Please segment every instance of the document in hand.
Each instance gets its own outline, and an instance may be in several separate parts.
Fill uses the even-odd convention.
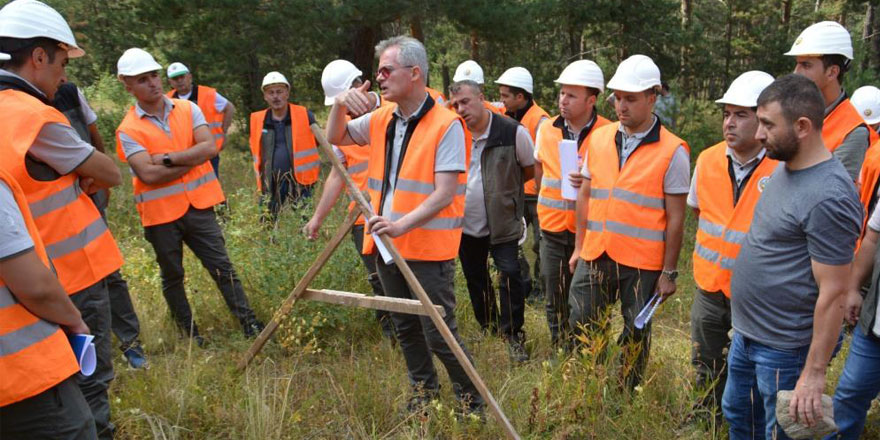
[[[578,165],[577,142],[573,140],[562,140],[558,143],[560,162],[560,175],[562,198],[569,200],[577,200],[577,189],[573,188],[568,178],[570,173],[578,171]]]
[[[79,365],[81,373],[85,376],[89,376],[94,373],[96,366],[96,350],[93,341],[95,336],[86,334],[76,334],[74,335],[69,335],[68,338]]]
[[[662,302],[663,298],[660,294],[655,293],[639,313],[636,318],[634,324],[637,329],[642,329],[649,322],[656,310]]]

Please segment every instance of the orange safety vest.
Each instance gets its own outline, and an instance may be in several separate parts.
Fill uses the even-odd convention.
[[[561,190],[562,180],[568,176],[561,176],[561,166],[558,145],[563,138],[563,128],[557,127],[553,124],[561,120],[561,116],[557,116],[541,125],[539,129],[541,144],[538,148],[538,157],[543,170],[542,182],[536,208],[541,229],[551,232],[557,232],[568,231],[574,233],[576,229],[575,209],[576,201],[563,199]],[[586,137],[579,147],[579,154],[583,157],[587,141],[598,128],[611,123],[605,118],[596,113],[596,117]]]
[[[864,126],[868,128],[869,136],[869,146],[874,144],[880,137],[876,132],[867,125],[859,113],[847,98],[840,102],[825,118],[823,122],[822,137],[826,147],[832,152],[836,150],[842,143],[847,135],[859,126]]]
[[[397,175],[390,212],[382,212],[383,216],[395,221],[407,214],[423,203],[434,191],[434,169],[436,152],[439,144],[450,125],[455,121],[459,121],[464,132],[466,164],[470,159],[471,136],[460,117],[440,104],[429,101],[424,105],[433,105],[417,123],[406,149]],[[461,238],[467,180],[466,171],[458,174],[458,187],[452,203],[441,210],[432,219],[392,240],[404,258],[408,260],[433,261],[443,261],[456,258]],[[396,105],[379,108],[373,111],[370,121],[370,152],[367,175],[367,189],[374,211],[378,214],[383,203],[382,196],[386,169],[385,165],[387,148],[386,137],[388,127],[393,121]],[[371,234],[365,234],[363,254],[371,254],[375,247]]]
[[[351,145],[337,146],[344,155],[346,160],[347,170],[354,182],[360,190],[366,189],[368,161],[370,154],[370,149],[369,145],[360,146],[362,145],[353,144]],[[365,223],[363,215],[359,215],[354,225],[362,225]],[[354,201],[351,201],[348,207],[349,211],[357,209]]]
[[[693,257],[693,271],[696,284],[705,291],[710,292],[722,291],[726,297],[730,298],[730,283],[733,266],[750,227],[755,207],[763,189],[779,162],[765,157],[760,162],[743,188],[738,201],[734,207],[733,186],[729,173],[726,141],[702,151],[695,165],[697,199],[700,213]]]
[[[185,174],[179,178],[165,183],[152,185],[144,183],[135,174],[132,178],[136,207],[144,227],[170,223],[184,216],[191,206],[200,209],[207,209],[223,202],[225,198],[210,161],[206,161],[192,168]],[[171,135],[167,135],[163,130],[144,118],[139,118],[133,105],[117,128],[117,153],[122,162],[126,161],[118,133],[123,132],[146,149],[149,155],[175,152],[187,150],[195,144],[192,126],[192,108],[188,100],[171,99],[174,105],[168,117]]]
[[[0,408],[37,395],[55,386],[77,372],[79,368],[67,338],[58,325],[44,320],[34,315],[18,301],[0,277],[0,371],[2,375],[0,382]],[[6,184],[10,189],[20,210],[29,234],[34,244],[34,250],[45,265],[49,267],[48,257],[36,225],[32,219],[24,193],[12,177],[0,168],[0,181]]]
[[[317,144],[309,124],[308,113],[305,107],[290,103],[289,108],[291,123],[291,157],[293,161],[294,179],[302,185],[312,185],[318,180],[320,169],[320,158],[317,148]],[[267,109],[256,112],[250,114],[250,147],[253,157],[258,189],[262,191],[262,172],[263,160],[261,152],[263,130],[265,119],[270,116]]]
[[[78,174],[72,173],[61,176],[45,165],[41,166],[48,174],[39,180],[35,179],[28,170],[26,159],[28,152],[44,125],[53,123],[69,126],[67,118],[56,109],[23,91],[9,89],[0,91],[0,133],[4,133],[0,140],[0,168],[4,168],[20,185],[25,194],[34,220],[62,286],[71,295],[99,282],[122,266],[123,258],[105,221],[87,194],[81,191]]]
[[[217,145],[218,152],[222,150],[225,135],[223,131],[223,125],[224,113],[216,111],[216,102],[217,92],[215,88],[199,85],[197,85],[194,91],[197,99],[196,103],[202,111]],[[178,91],[172,90],[167,93],[168,98],[178,98]]]
[[[880,141],[876,141],[867,150],[860,174],[859,183],[859,191],[860,199],[864,207],[866,216],[863,220],[863,235],[865,225],[872,212],[868,212],[871,203],[877,196],[878,181],[880,181]],[[875,130],[869,128],[872,132]]]
[[[532,138],[533,142],[536,142],[537,132],[540,121],[545,118],[549,119],[548,113],[543,109],[533,102],[529,109],[522,118],[520,122],[529,132]],[[524,191],[526,195],[538,195],[537,186],[534,178],[527,181],[524,185]]]
[[[447,105],[447,100],[444,94],[439,91],[429,87],[426,87],[426,91],[429,95],[435,102],[438,105],[443,106]]]
[[[620,123],[609,124],[595,131],[588,139],[588,150],[587,159],[591,177],[591,188],[588,209],[588,220],[580,256],[587,261],[595,260],[605,253],[617,263],[644,270],[661,270],[664,258],[666,231],[665,195],[663,190],[664,178],[675,151],[682,145],[689,151],[688,144],[668,131],[658,121],[659,139],[654,142],[641,144],[628,158],[624,169],[620,169],[616,140]]]

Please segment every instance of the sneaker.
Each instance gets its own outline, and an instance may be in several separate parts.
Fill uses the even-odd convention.
[[[514,363],[523,363],[528,361],[530,357],[522,341],[517,339],[511,339],[508,343],[508,349],[511,361]]]
[[[138,341],[134,341],[123,353],[128,362],[130,368],[135,369],[148,369],[147,362],[144,352]]]
[[[255,320],[243,326],[243,332],[245,337],[249,339],[255,338],[262,332],[265,327],[263,323],[255,319]]]

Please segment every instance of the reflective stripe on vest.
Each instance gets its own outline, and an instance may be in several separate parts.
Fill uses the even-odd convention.
[[[591,195],[589,200],[587,226],[580,255],[584,260],[593,261],[605,253],[617,263],[643,270],[662,270],[665,249],[666,229],[665,196],[663,189],[664,177],[674,155],[680,146],[688,149],[686,143],[666,130],[658,121],[646,139],[656,136],[656,141],[648,141],[638,146],[628,159],[624,167],[620,169],[616,141],[619,122],[596,129],[587,139],[587,157],[591,178]]]
[[[2,375],[0,382],[0,408],[36,395],[56,385],[69,377],[79,369],[64,332],[56,325],[39,318],[19,303],[2,279],[0,279],[0,371]],[[38,229],[31,215],[25,193],[9,173],[0,168],[0,181],[8,187],[19,210],[28,234],[33,242],[33,249],[42,264],[49,267],[49,260],[44,248]]]
[[[567,200],[562,197],[562,179],[568,176],[561,176],[561,167],[558,146],[564,135],[559,127],[554,126],[554,122],[558,121],[559,117],[544,121],[538,129],[541,144],[536,146],[543,171],[542,182],[538,196],[537,213],[541,229],[550,232],[561,232],[566,231],[574,233],[576,230],[574,210],[576,206],[576,200]],[[589,133],[578,149],[582,155],[587,141],[596,130],[610,122],[606,119],[598,115]]]
[[[465,144],[461,146],[467,163],[470,159],[470,134],[460,117],[439,103],[428,101],[426,109],[417,121],[410,125],[412,133],[396,178],[390,212],[382,213],[392,219],[397,219],[421,205],[434,191],[434,158],[441,139],[452,124],[457,120],[464,131]],[[425,223],[392,240],[405,259],[424,261],[444,261],[456,258],[461,237],[461,226],[464,214],[464,198],[467,184],[466,173],[458,173],[456,192],[451,204],[443,208],[432,218]],[[386,140],[389,124],[393,124],[393,113],[397,106],[386,106],[373,111],[370,118],[370,154],[368,163],[366,187],[374,210],[379,213],[382,202],[382,189],[385,176]],[[367,254],[374,252],[374,242],[368,233],[364,239],[363,252]]]
[[[728,169],[727,143],[722,142],[703,151],[697,161],[695,172],[696,177],[695,186],[700,213],[693,256],[694,279],[699,288],[708,292],[722,292],[729,297],[731,273],[741,247],[745,243],[756,203],[766,181],[779,163],[764,157],[742,188],[739,200],[734,205],[733,188]]]
[[[154,185],[145,183],[133,175],[134,196],[135,204],[143,226],[147,227],[172,222],[184,216],[191,206],[200,209],[206,209],[223,202],[225,198],[210,161],[206,161],[192,168],[180,178],[166,183]],[[133,107],[129,110],[116,132],[122,132],[147,148],[147,152],[152,155],[186,150],[194,145],[192,122],[192,107],[188,101],[173,100],[174,105],[168,116],[168,124],[170,128],[170,136],[146,119],[138,117]],[[125,160],[118,143],[117,149],[121,159]]]
[[[70,254],[78,250],[83,249],[91,243],[99,238],[103,234],[108,231],[106,223],[102,217],[96,219],[84,229],[75,235],[64,240],[47,245],[46,248],[48,254],[51,259],[55,260]]]
[[[348,167],[347,170],[350,174],[355,174],[366,171],[368,166],[368,162],[362,162],[355,165]]]
[[[53,180],[35,180],[26,166],[26,157],[31,147],[37,140],[43,126],[50,124],[69,126],[67,118],[56,109],[47,105],[23,91],[8,89],[0,92],[0,114],[5,115],[0,121],[0,133],[7,134],[0,142],[0,167],[8,172],[24,192],[28,206],[34,207],[34,221],[44,244],[63,250],[52,255],[52,262],[59,280],[67,293],[72,295],[98,282],[121,267],[123,260],[110,231],[103,224],[103,229],[96,235],[91,234],[96,230],[92,225],[99,221],[103,223],[100,213],[88,196],[79,188],[78,175],[74,172],[62,176],[56,175]],[[84,243],[83,236],[90,239]]]

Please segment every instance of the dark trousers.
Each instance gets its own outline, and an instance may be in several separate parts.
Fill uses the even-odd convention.
[[[210,160],[210,162],[212,166],[215,173],[215,175],[219,180],[220,159],[220,154],[218,153],[215,157]]]
[[[272,180],[270,184],[270,190],[268,196],[268,208],[273,220],[275,220],[283,207],[288,203],[296,205],[312,196],[313,185],[303,185],[299,183],[289,174],[285,174]]]
[[[0,408],[0,439],[7,440],[92,440],[97,438],[95,422],[88,404],[76,383],[74,376],[39,394],[26,399]]]
[[[491,246],[489,236],[478,237],[462,234],[459,256],[476,319],[484,331],[494,331],[500,329],[501,334],[506,338],[522,341],[526,338],[523,331],[525,300],[527,285],[521,275],[518,257],[519,253],[519,246],[516,240]],[[500,275],[499,283],[500,315],[495,292],[489,275],[488,258],[490,252]]]
[[[378,275],[376,267],[376,262],[377,254],[375,253],[366,255],[362,253],[364,232],[364,225],[354,225],[351,230],[351,237],[354,245],[364,265],[368,275],[368,281],[371,286],[374,295],[379,296],[386,296]],[[390,312],[382,310],[376,310],[376,318],[379,323],[385,336],[394,336],[394,330]]]
[[[109,296],[111,315],[111,326],[113,334],[116,336],[120,343],[120,350],[125,351],[132,345],[138,341],[140,329],[139,320],[132,303],[127,283],[121,275],[120,271],[116,271],[106,277],[107,285]]]
[[[183,244],[188,246],[211,275],[219,289],[229,309],[244,327],[254,323],[256,319],[244,291],[226,251],[224,238],[215,216],[213,209],[198,209],[191,207],[184,216],[172,222],[145,228],[145,237],[152,245],[156,254],[162,279],[163,293],[173,318],[185,333],[198,334],[184,287]]]
[[[91,410],[98,435],[102,439],[112,439],[114,427],[110,420],[110,406],[108,396],[108,390],[111,382],[114,378],[112,359],[111,336],[111,317],[109,297],[106,280],[102,280],[97,283],[72,295],[70,299],[81,313],[83,320],[89,328],[94,338],[93,342],[96,348],[96,368],[92,376],[85,376],[79,373],[75,375],[79,387]]]
[[[557,346],[566,343],[570,332],[569,317],[568,294],[572,278],[568,262],[574,250],[575,234],[567,231],[557,232],[542,231],[541,245],[541,271],[544,282],[544,290],[546,298],[546,314],[552,343]]]
[[[639,384],[649,356],[651,329],[650,322],[641,330],[635,328],[634,321],[638,314],[653,294],[657,280],[661,271],[642,270],[619,264],[605,254],[590,262],[579,259],[572,283],[569,296],[570,314],[570,324],[573,329],[578,329],[582,326],[593,335],[600,337],[608,328],[607,313],[612,305],[619,300],[624,321],[624,327],[617,341],[621,349],[624,383],[630,390]]]
[[[721,403],[727,375],[726,359],[730,343],[729,332],[731,328],[731,319],[730,300],[721,292],[706,292],[698,287],[691,310],[691,328],[692,350],[691,361],[696,370],[698,391],[703,396],[697,404],[700,409],[708,412],[718,418],[721,414]]]
[[[409,379],[414,391],[434,393],[439,390],[438,378],[432,359],[432,353],[437,356],[444,365],[450,377],[457,398],[468,403],[473,408],[480,407],[484,404],[477,390],[429,317],[425,316],[400,313],[391,314],[395,326],[397,338],[407,365]],[[442,307],[446,314],[444,321],[473,364],[472,358],[462,343],[457,331],[457,323],[455,317],[454,277],[455,271],[454,259],[444,261],[407,261],[415,276],[433,303]],[[394,264],[387,265],[382,261],[377,261],[378,273],[388,296],[409,299],[418,299],[410,289],[403,275]]]
[[[521,255],[521,264],[523,272],[523,278],[530,285],[526,296],[533,295],[542,297],[544,290],[544,284],[541,266],[541,253],[540,249],[541,237],[541,231],[536,209],[537,203],[537,196],[525,195],[524,216],[527,226],[531,228],[532,236],[532,250],[535,255],[535,259],[531,267],[524,254]]]

